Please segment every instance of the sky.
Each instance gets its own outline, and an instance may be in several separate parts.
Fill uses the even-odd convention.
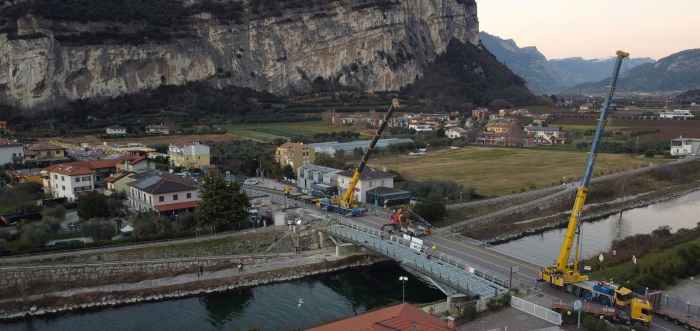
[[[649,57],[657,59],[685,49],[700,48],[700,0],[477,0],[481,30],[506,39],[513,39],[521,46],[536,46],[548,58],[576,57],[593,58],[603,58],[614,56],[616,50],[622,49],[631,53],[632,57]]]

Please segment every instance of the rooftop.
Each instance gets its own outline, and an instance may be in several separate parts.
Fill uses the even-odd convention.
[[[310,146],[317,150],[329,149],[346,150],[353,150],[357,148],[367,149],[371,141],[372,140],[356,140],[358,141],[342,142],[327,142],[310,144]],[[390,138],[386,139],[380,139],[377,143],[376,147],[381,148],[386,147],[390,145],[406,143],[411,143],[414,141],[412,139],[404,138]]]
[[[189,179],[180,177],[172,174],[155,172],[151,172],[140,175],[136,177],[136,181],[130,183],[127,185],[151,194],[162,194],[197,190],[198,188],[197,184],[193,181]]]
[[[370,180],[390,178],[394,178],[394,175],[386,172],[378,171],[368,168],[366,168],[361,175],[361,180]],[[337,175],[347,177],[352,177],[354,173],[354,170],[344,170]]]
[[[80,162],[72,162],[70,163],[66,163],[54,165],[47,167],[46,170],[51,173],[58,173],[63,175],[72,176],[76,176],[89,175],[94,173],[93,169],[85,165]]]
[[[326,173],[338,172],[342,171],[334,168],[319,165],[311,164],[305,164],[300,167],[300,168],[304,170],[308,170],[315,171],[323,173]]]
[[[449,328],[447,323],[425,312],[410,304],[402,304],[369,312],[349,318],[329,323],[313,328],[308,331],[380,331],[389,330],[412,331],[416,330],[425,331],[448,331],[453,329]]]
[[[0,147],[13,147],[22,146],[21,144],[15,141],[10,140],[2,138],[0,138]]]
[[[54,150],[65,150],[65,148],[59,146],[54,144],[43,142],[42,142],[30,145],[28,149],[31,151]]]

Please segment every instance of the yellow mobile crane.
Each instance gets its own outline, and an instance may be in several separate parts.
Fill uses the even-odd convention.
[[[400,108],[399,99],[394,98],[389,109],[374,136],[358,167],[354,171],[349,184],[343,193],[335,197],[331,201],[328,199],[320,199],[319,204],[323,209],[336,212],[347,215],[356,216],[361,216],[365,210],[358,207],[355,197],[355,190],[371,154],[387,125],[394,112]]]
[[[625,58],[629,57],[628,53],[618,50],[616,63],[614,67],[610,89],[600,114],[587,163],[584,175],[579,185],[566,232],[560,250],[559,255],[554,265],[545,267],[540,274],[541,280],[550,284],[561,288],[565,287],[579,295],[592,300],[608,296],[607,302],[614,307],[614,316],[616,320],[623,319],[627,321],[647,324],[651,323],[651,306],[648,300],[633,296],[632,290],[612,284],[588,282],[588,276],[581,273],[579,264],[581,240],[580,225],[580,217],[586,202],[597,154],[597,150],[602,137],[616,88],[622,63]],[[574,262],[570,264],[571,250],[576,237],[577,239]]]

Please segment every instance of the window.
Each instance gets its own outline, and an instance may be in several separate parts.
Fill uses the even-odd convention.
[[[53,177],[56,181],[58,178],[59,177],[55,174],[54,173]]]
[[[187,199],[191,199],[192,197],[192,193],[187,193],[186,196]]]
[[[81,177],[76,177],[75,180],[75,182],[80,182],[81,181]]]
[[[61,176],[61,181],[65,181],[65,176]]]
[[[176,194],[175,194],[172,196],[172,200],[175,201],[179,200],[178,199],[178,195]]]
[[[62,191],[65,191],[66,190],[64,185],[63,187],[62,185]]]
[[[164,202],[165,198],[165,197],[161,195],[160,197],[159,195],[159,202]]]

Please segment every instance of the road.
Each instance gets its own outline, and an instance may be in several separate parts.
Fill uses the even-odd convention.
[[[464,225],[481,220],[497,217],[514,213],[522,209],[528,209],[540,205],[544,202],[549,200],[554,199],[566,194],[572,194],[576,188],[576,183],[571,183],[568,185],[551,187],[489,199],[457,204],[452,204],[447,206],[448,209],[475,208],[496,204],[500,204],[508,207],[504,208],[492,213],[469,219],[438,229],[437,232],[459,232]],[[697,160],[697,158],[687,158],[664,164],[655,165],[626,171],[597,177],[592,180],[593,184],[605,181],[617,179],[623,177],[634,176],[660,168],[671,165],[676,165]]]

